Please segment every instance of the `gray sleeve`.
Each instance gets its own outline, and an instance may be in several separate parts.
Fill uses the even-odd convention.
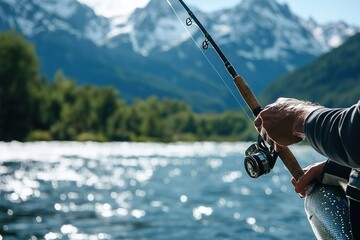
[[[307,118],[305,122],[305,134],[311,145],[320,153],[340,164],[353,168],[360,168],[360,100],[358,103],[349,108],[343,109],[336,109],[320,108],[311,113]]]

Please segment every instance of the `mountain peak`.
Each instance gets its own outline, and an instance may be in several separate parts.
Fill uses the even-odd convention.
[[[145,8],[148,8],[160,10],[166,10],[169,6],[168,2],[166,1],[168,0],[161,0],[163,1],[155,0],[150,0],[148,4],[147,4]],[[169,0],[171,4],[171,2],[173,1]]]
[[[244,1],[240,2],[236,10],[241,12],[241,14],[245,16],[250,16],[250,14],[252,18],[272,18],[269,20],[273,20],[277,18],[282,17],[286,19],[286,20],[290,19],[299,18],[293,13],[292,13],[287,4],[281,4],[279,3],[275,0],[265,0],[261,1],[255,0],[242,0]]]
[[[274,0],[267,0],[263,1],[253,0],[244,0],[240,2],[240,6],[244,9],[251,9],[255,7],[264,7],[270,9],[274,11],[278,10],[280,5]]]
[[[286,65],[289,70],[293,67],[288,60],[294,51],[300,54],[306,54],[315,55],[320,54],[322,50],[316,40],[314,40],[311,32],[307,31],[302,24],[300,18],[290,11],[287,5],[278,3],[274,0],[259,1],[257,0],[243,0],[236,8],[229,10],[223,10],[218,17],[219,21],[215,24],[221,25],[223,29],[237,29],[229,31],[221,36],[220,41],[223,45],[236,41],[242,46],[238,51],[238,55],[253,60],[258,60],[263,59],[281,61]],[[224,17],[230,14],[232,17]]]
[[[178,15],[185,20],[188,16],[183,7],[175,0],[169,0],[171,7],[166,0],[158,1],[160,0],[152,0],[143,8],[135,10],[133,14],[131,15],[127,24],[133,31],[127,33],[132,44],[134,51],[144,56],[148,56],[152,52],[156,50],[159,51],[166,51],[188,40],[189,36],[183,28],[171,9],[174,8]]]

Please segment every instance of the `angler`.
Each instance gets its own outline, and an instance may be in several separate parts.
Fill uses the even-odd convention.
[[[309,218],[309,221],[316,236],[320,239],[352,239],[348,207],[343,192],[339,191],[340,188],[314,183],[308,187],[305,199],[305,209]],[[278,155],[296,181],[303,175],[303,171],[295,157],[288,147],[277,147],[276,151],[272,148],[268,146],[259,134],[257,143],[255,143],[248,148],[245,154],[245,161],[244,163],[246,170],[250,177],[257,178],[263,175],[270,173],[275,164]],[[177,0],[188,13],[190,17],[186,19],[186,25],[189,26],[195,22],[205,37],[202,46],[203,50],[208,49],[210,43],[218,55],[221,59],[232,78],[239,92],[249,108],[256,117],[262,110],[261,106],[246,82],[236,71],[214,40],[199,20],[183,0]],[[170,6],[172,4],[167,0]]]

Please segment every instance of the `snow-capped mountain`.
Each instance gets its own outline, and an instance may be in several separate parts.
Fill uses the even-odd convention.
[[[135,31],[130,32],[130,37],[134,51],[146,56],[155,49],[164,50],[171,49],[173,45],[179,45],[184,39],[187,40],[189,36],[179,36],[178,33],[184,32],[176,20],[169,17],[169,4],[165,1],[151,1],[145,9],[137,9],[130,17],[129,21]],[[136,29],[142,29],[142,31],[136,31]]]
[[[320,44],[323,48],[324,53],[332,48],[335,48],[339,46],[349,37],[360,31],[360,27],[352,26],[344,22],[339,22],[322,25],[317,24],[314,20],[310,18],[310,19],[301,22],[306,29],[312,33],[314,37]]]
[[[195,48],[191,38],[183,26],[188,14],[176,0],[170,0],[171,7],[166,0],[151,0],[147,6],[136,10],[130,14],[109,18],[95,14],[94,9],[75,0],[0,0],[0,30],[15,29],[23,34],[35,44],[42,63],[42,70],[49,79],[59,67],[82,83],[110,84],[118,88],[127,99],[152,95],[175,97],[188,101],[196,109],[223,109],[234,103],[226,89],[218,80],[219,76],[214,71],[210,71],[203,56]],[[350,26],[345,23],[335,23],[322,26],[311,20],[304,20],[292,13],[286,4],[280,4],[273,0],[244,0],[233,8],[208,14],[191,7],[194,12],[218,43],[232,63],[249,82],[255,93],[260,93],[270,82],[283,73],[307,63],[316,57],[343,43],[348,37],[360,31],[360,27]],[[196,42],[201,43],[205,38],[194,23],[192,26],[186,27]],[[214,97],[211,101],[207,99],[210,93]]]
[[[298,64],[291,59],[296,55],[320,55],[323,51],[321,45],[303,25],[298,17],[291,13],[287,5],[278,4],[275,0],[260,1],[248,0],[244,0],[235,8],[219,12],[215,18],[217,20],[212,27],[214,32],[218,29],[225,29],[229,30],[220,37],[221,42],[225,45],[236,43],[237,55],[252,61],[257,60],[267,60],[278,61],[286,65],[286,69],[292,69]],[[235,32],[232,26],[237,26]]]
[[[243,46],[239,49],[239,54],[243,54],[250,59],[278,59],[284,56],[286,49],[298,52],[303,52],[318,55],[340,45],[350,36],[359,31],[360,27],[350,26],[343,22],[324,25],[319,25],[313,20],[306,21],[293,14],[286,4],[279,4],[274,0],[259,1],[249,0],[243,0],[238,6],[211,14],[206,14],[195,8],[196,14],[209,29],[221,45],[236,43]],[[127,20],[119,25],[113,24],[113,28],[124,29],[117,34],[111,34],[111,37],[127,37],[131,40],[134,51],[145,56],[155,49],[165,51],[188,40],[189,36],[183,29],[174,15],[169,9],[167,1],[156,1],[152,0],[144,9],[137,9]],[[183,21],[188,15],[177,1],[169,1]],[[193,34],[198,29],[190,28],[188,30]]]
[[[1,25],[16,29],[28,37],[34,37],[44,32],[64,31],[79,38],[91,40],[98,45],[104,44],[104,37],[110,30],[109,20],[103,17],[95,15],[94,11],[88,7],[74,0],[30,0],[0,0],[0,15]]]

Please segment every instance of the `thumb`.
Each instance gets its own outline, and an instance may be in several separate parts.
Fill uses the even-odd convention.
[[[255,125],[256,129],[260,130],[262,126],[263,121],[261,117],[260,118],[260,114],[255,118],[254,123],[254,127]]]

